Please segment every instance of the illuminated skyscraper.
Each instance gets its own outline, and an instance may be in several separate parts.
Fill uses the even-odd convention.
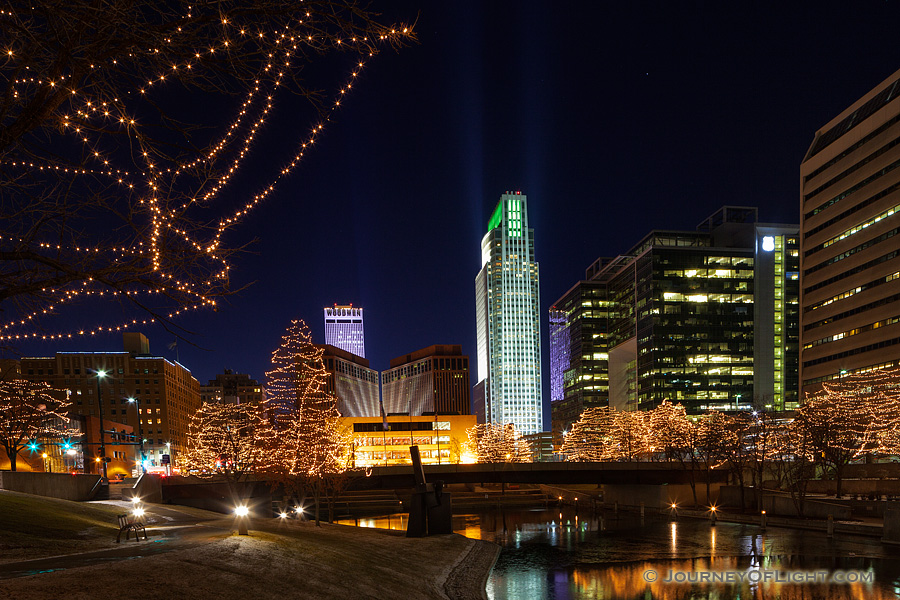
[[[355,308],[351,305],[341,306],[335,304],[333,308],[324,308],[325,328],[325,343],[359,356],[365,358],[363,308]]]
[[[481,422],[512,423],[525,434],[543,431],[540,353],[540,309],[538,265],[534,256],[533,230],[529,227],[526,196],[519,192],[502,194],[488,225],[488,230],[482,241],[482,266],[476,278],[476,323],[478,368],[473,407]]]

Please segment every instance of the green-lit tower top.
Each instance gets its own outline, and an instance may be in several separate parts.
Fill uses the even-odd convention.
[[[508,237],[521,237],[522,233],[522,214],[523,208],[521,199],[517,197],[522,195],[520,191],[513,194],[506,194],[502,195],[488,223],[488,232],[501,225],[505,211],[506,217],[506,227]]]

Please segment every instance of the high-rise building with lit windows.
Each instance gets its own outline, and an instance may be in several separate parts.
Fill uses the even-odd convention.
[[[665,400],[683,404],[690,414],[711,410],[745,410],[755,407],[776,410],[796,408],[798,399],[799,241],[797,225],[758,224],[756,208],[725,206],[698,225],[695,231],[654,230],[626,253],[614,259],[601,258],[588,268],[584,278],[551,307],[551,412],[554,430],[565,430],[586,407],[607,405],[620,410],[650,410]]]
[[[380,415],[378,372],[370,368],[368,360],[331,345],[317,345],[323,352],[322,358],[327,375],[325,391],[337,397],[337,409],[343,417],[375,417]]]
[[[151,466],[163,466],[167,457],[171,466],[179,466],[181,452],[187,448],[190,421],[201,405],[200,384],[190,371],[178,362],[150,353],[148,339],[140,333],[123,333],[124,352],[59,352],[47,357],[26,357],[21,360],[22,377],[32,381],[46,381],[55,389],[69,390],[72,405],[70,412],[99,420],[102,415],[107,442],[123,432],[116,424],[129,425],[133,432],[142,432],[144,437],[143,449]],[[98,391],[97,371],[105,372]]]
[[[468,356],[463,355],[461,345],[433,345],[426,348],[392,359],[388,370],[381,373],[383,406],[386,414],[406,414],[414,416],[429,414],[471,414]]]
[[[575,422],[586,408],[607,406],[609,393],[608,386],[608,354],[607,335],[609,319],[614,316],[605,281],[597,280],[581,280],[550,307],[549,335],[550,355],[550,382],[551,408],[554,439],[557,444],[562,441],[559,436]]]
[[[325,333],[325,343],[365,359],[363,309],[352,305],[342,306],[335,304],[334,307],[324,307]]]
[[[847,374],[900,365],[900,208],[900,71],[897,71],[817,131],[801,166],[801,248],[802,261],[801,326],[801,387],[804,392],[814,392],[824,382]]]
[[[543,431],[540,349],[540,305],[538,264],[535,260],[533,230],[529,226],[526,196],[520,192],[508,192],[502,195],[488,223],[488,230],[482,240],[482,265],[475,281],[476,294],[477,380],[474,391],[473,409],[481,422],[512,423],[525,434]]]

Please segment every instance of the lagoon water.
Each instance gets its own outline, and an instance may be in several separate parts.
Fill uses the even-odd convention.
[[[819,532],[718,522],[715,526],[698,519],[649,516],[643,520],[633,514],[593,513],[566,507],[559,509],[518,509],[493,508],[453,517],[454,530],[468,537],[492,541],[503,547],[486,589],[491,600],[552,599],[630,599],[713,600],[734,598],[829,599],[875,599],[900,598],[900,547],[883,544],[879,539],[838,535],[831,539]],[[405,514],[375,519],[359,519],[360,525],[406,529]]]

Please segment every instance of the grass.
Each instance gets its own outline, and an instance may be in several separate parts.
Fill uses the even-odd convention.
[[[0,580],[0,597],[9,600],[39,600],[59,598],[63,589],[68,600],[93,600],[106,594],[121,583],[145,600],[207,600],[212,597],[221,600],[283,600],[287,598],[361,598],[419,600],[447,600],[441,589],[451,566],[476,542],[456,535],[412,539],[395,532],[326,524],[318,528],[312,523],[288,523],[281,526],[271,520],[253,520],[249,536],[233,535],[212,540],[202,545],[134,559],[65,569],[18,579]]]
[[[0,562],[8,562],[103,548],[113,545],[118,528],[115,516],[123,511],[115,506],[82,503],[0,490]]]
[[[36,600],[59,598],[62,589],[69,600],[91,600],[108,594],[111,585],[126,584],[147,600],[177,598],[184,600],[228,600],[302,598],[395,598],[433,600],[446,597],[442,587],[452,569],[477,542],[455,534],[422,538],[405,538],[404,533],[328,524],[318,527],[309,522],[255,519],[250,522],[250,536],[227,535],[236,528],[233,519],[197,509],[185,509],[186,513],[205,521],[206,540],[193,539],[189,546],[127,560],[80,564],[78,557],[66,558],[65,568],[32,576],[0,581],[0,597],[9,600]],[[113,548],[117,529],[115,517],[123,508],[95,503],[79,503],[0,490],[0,563]],[[478,589],[489,563],[473,569],[469,597],[483,597],[483,590]],[[166,506],[181,511],[184,507]]]

